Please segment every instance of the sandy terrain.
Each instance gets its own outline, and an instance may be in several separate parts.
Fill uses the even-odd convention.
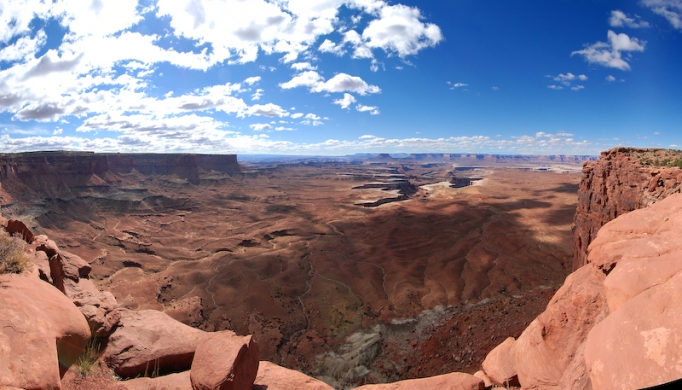
[[[129,308],[158,308],[191,325],[208,330],[231,329],[241,334],[254,334],[265,359],[336,381],[338,386],[363,380],[368,382],[401,379],[441,373],[445,370],[473,370],[489,349],[507,336],[518,336],[525,323],[537,315],[570,271],[572,258],[570,226],[576,205],[579,170],[572,166],[549,169],[494,167],[453,173],[459,178],[484,178],[465,188],[450,188],[452,164],[388,163],[366,164],[319,163],[246,166],[240,175],[204,174],[198,187],[178,178],[126,175],[119,189],[67,199],[49,198],[32,210],[41,232],[47,234],[65,249],[91,261],[96,282]],[[362,351],[360,360],[343,353]],[[425,359],[410,361],[418,349]]]

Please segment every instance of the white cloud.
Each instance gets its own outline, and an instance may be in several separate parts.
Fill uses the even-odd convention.
[[[376,18],[371,20],[361,33],[353,29],[344,32],[342,41],[338,44],[326,38],[317,49],[322,52],[331,53],[340,56],[346,54],[345,45],[352,46],[352,58],[360,59],[367,58],[374,58],[373,49],[379,49],[390,54],[396,54],[401,58],[417,54],[420,50],[437,45],[443,38],[440,28],[436,25],[431,23],[423,23],[421,12],[417,7],[411,7],[399,4],[390,5],[383,1],[375,0],[352,0],[344,2],[349,7],[362,9]],[[354,21],[360,21],[357,17]]]
[[[561,82],[569,82],[575,80],[585,81],[589,78],[586,75],[582,74],[577,76],[569,72],[566,74],[560,74],[557,76],[553,77],[553,80]]]
[[[291,115],[291,118],[296,119],[303,117],[305,115],[302,113],[295,113]]]
[[[337,74],[327,81],[315,71],[307,71],[293,77],[290,81],[280,84],[281,89],[290,89],[298,87],[309,87],[311,92],[353,92],[362,95],[377,93],[382,92],[378,86],[370,85],[359,77],[341,73]]]
[[[644,4],[657,14],[666,18],[674,28],[682,30],[682,0],[643,0]]]
[[[468,84],[462,83],[453,83],[455,84],[451,84],[451,88],[449,88],[454,90],[454,89],[466,87],[468,86]],[[449,81],[448,84],[450,84]]]
[[[588,46],[582,50],[572,52],[571,56],[577,54],[584,56],[587,62],[602,65],[602,66],[616,68],[622,70],[630,70],[630,65],[622,57],[621,52],[644,51],[646,42],[638,40],[637,38],[631,38],[627,35],[623,33],[618,34],[609,30],[607,36],[610,43],[598,42]]]
[[[492,89],[494,91],[498,91],[499,89],[499,87],[495,86],[493,86]]]
[[[363,45],[369,48],[380,48],[388,52],[394,52],[401,57],[412,55],[425,48],[434,46],[440,42],[443,38],[440,28],[433,23],[421,23],[422,15],[418,8],[399,4],[395,5],[385,5],[379,9],[379,19],[372,20],[362,34]]]
[[[605,78],[607,80],[605,81],[611,82],[615,82],[616,80],[615,76],[609,75]]]
[[[609,23],[611,27],[622,27],[639,28],[643,28],[650,27],[649,23],[645,21],[641,21],[639,16],[635,14],[635,18],[629,18],[626,14],[619,10],[613,10],[609,19]]]
[[[59,128],[56,128],[58,129],[53,130],[53,135],[59,135],[63,133],[63,129]]]
[[[323,78],[315,71],[307,71],[294,76],[290,81],[283,83],[279,84],[282,89],[290,89],[300,87],[313,87],[319,84]]]
[[[603,147],[585,140],[577,141],[571,137],[551,136],[545,134],[541,137],[521,135],[506,139],[498,137],[494,138],[478,135],[441,138],[383,138],[370,135],[366,135],[354,140],[329,139],[319,143],[300,143],[272,140],[265,134],[244,135],[237,133],[223,134],[219,138],[212,134],[207,137],[203,135],[192,138],[155,138],[145,135],[123,135],[117,138],[107,138],[93,139],[78,137],[43,137],[13,138],[8,134],[0,135],[0,152],[16,152],[30,150],[87,150],[99,152],[126,152],[137,151],[141,147],[152,149],[162,152],[222,153],[253,153],[316,154],[339,155],[361,151],[376,152],[450,152],[454,150],[483,153],[493,153],[503,151],[511,153],[530,154],[598,154]]]
[[[249,107],[247,111],[249,115],[261,116],[274,117],[283,117],[289,115],[289,113],[281,107],[273,103],[269,103],[264,105],[257,104],[253,106]]]
[[[331,53],[336,55],[339,56],[344,55],[346,51],[343,48],[343,44],[338,45],[326,38],[318,48],[319,51],[327,53]]]
[[[291,68],[300,72],[300,71],[309,70],[315,70],[318,68],[314,66],[313,66],[308,62],[299,62],[291,65]]]
[[[249,77],[243,81],[246,84],[252,85],[262,80],[260,76],[252,76],[254,77]]]
[[[253,124],[249,125],[250,128],[255,131],[263,131],[271,129],[273,127],[269,124],[265,123],[263,124]]]
[[[26,61],[30,60],[38,51],[38,50],[44,46],[47,40],[47,36],[43,31],[39,31],[33,39],[29,36],[24,36],[18,39],[11,45],[5,47],[0,50],[0,61],[3,62]]]
[[[546,86],[550,89],[557,90],[562,90],[563,88],[562,86],[552,85],[551,85]]]
[[[356,110],[360,112],[368,112],[372,115],[379,115],[380,113],[378,107],[374,106],[366,106],[361,104],[357,104],[356,106]]]
[[[259,88],[252,94],[251,99],[253,101],[259,101],[263,95],[264,91],[264,90]]]
[[[571,87],[571,90],[576,91],[578,91],[585,88],[583,85],[579,85]]]
[[[344,93],[344,97],[333,101],[333,104],[339,105],[342,109],[349,109],[351,104],[355,103],[356,101],[355,97],[353,95],[346,93]]]

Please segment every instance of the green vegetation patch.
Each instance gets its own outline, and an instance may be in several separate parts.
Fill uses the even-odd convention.
[[[641,164],[646,166],[657,167],[675,167],[682,168],[682,150],[668,149],[634,149],[629,150],[630,157],[632,158]]]

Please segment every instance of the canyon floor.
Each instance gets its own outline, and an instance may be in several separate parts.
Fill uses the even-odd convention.
[[[183,322],[205,330],[231,329],[240,334],[253,334],[262,351],[262,358],[321,378],[340,388],[357,384],[394,381],[455,371],[476,372],[487,352],[509,336],[515,337],[539,314],[572,269],[571,224],[576,208],[581,166],[520,166],[496,165],[456,168],[451,163],[369,162],[358,164],[335,162],[268,163],[245,163],[241,174],[202,173],[198,186],[173,176],[145,176],[135,173],[118,175],[115,186],[77,189],[73,196],[42,198],[3,208],[3,215],[32,223],[37,234],[46,234],[63,248],[88,260],[93,269],[91,274],[101,289],[111,291],[119,302],[132,309],[159,309]]]

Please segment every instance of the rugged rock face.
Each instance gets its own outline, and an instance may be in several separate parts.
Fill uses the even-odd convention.
[[[110,337],[103,355],[105,362],[117,375],[130,378],[140,376],[148,376],[154,373],[165,374],[190,369],[196,348],[207,332],[192,328],[177,321],[162,312],[151,310],[145,310],[137,312],[122,309],[120,320],[116,329]]]
[[[596,236],[597,231],[606,223],[628,212],[646,207],[674,193],[679,193],[682,182],[682,170],[676,167],[654,167],[669,157],[665,154],[673,152],[658,149],[615,148],[602,153],[598,161],[584,163],[583,176],[579,189],[579,201],[574,220],[573,229],[574,271],[588,262],[587,255],[589,246]]]
[[[85,319],[68,298],[52,286],[42,281],[33,272],[20,275],[0,275],[0,389],[5,385],[28,389],[60,389],[60,378],[68,367],[74,363],[83,351],[90,336],[90,330]]]
[[[119,174],[128,174],[136,171],[147,176],[164,175],[175,175],[193,184],[199,184],[199,171],[215,171],[230,174],[242,172],[235,155],[156,154],[99,154],[88,152],[35,152],[12,154],[0,154],[0,180],[7,191],[17,194],[27,191],[45,197],[50,197],[70,195],[76,192],[94,188],[101,189],[109,187],[110,183],[120,181]]]
[[[532,322],[514,344],[515,366],[521,386],[525,389],[635,389],[659,385],[679,379],[682,375],[682,350],[679,343],[682,338],[682,246],[678,238],[682,229],[682,194],[674,194],[646,208],[623,215],[604,225],[589,249],[587,264],[570,275],[563,286],[549,303],[546,310]],[[487,360],[498,358],[504,344],[492,351]]]

